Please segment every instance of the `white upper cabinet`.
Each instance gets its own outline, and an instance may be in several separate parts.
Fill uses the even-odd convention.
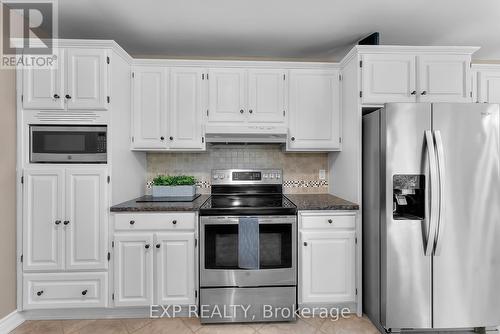
[[[500,66],[496,65],[497,66],[492,66],[486,69],[482,68],[478,70],[478,102],[487,103],[500,103]]]
[[[418,89],[417,93],[419,102],[472,102],[470,75],[470,56],[456,55],[419,55],[417,64],[418,72]]]
[[[415,102],[416,91],[415,68],[415,56],[412,55],[375,54],[371,55],[363,55],[362,60],[362,99],[364,104],[372,104],[383,103],[384,101],[399,102]]]
[[[63,226],[66,232],[66,246],[67,250],[66,263],[66,269],[70,270],[83,269],[106,269],[106,258],[107,226],[106,214],[107,210],[106,185],[106,174],[104,169],[66,169],[66,206],[65,210],[67,219],[67,224]]]
[[[24,173],[23,210],[23,266],[25,270],[59,270],[63,268],[63,230],[64,210],[63,206],[64,184],[64,170],[31,170]]]
[[[65,98],[67,99],[68,109],[84,109],[103,110],[107,109],[108,102],[107,100],[108,96],[107,69],[107,50],[99,49],[67,49],[67,85]]]
[[[211,122],[226,123],[225,122],[242,124],[247,123],[259,123],[264,124],[283,123],[285,120],[285,83],[286,71],[279,69],[261,69],[215,68],[209,70],[209,112],[208,121]]]
[[[471,58],[470,54],[459,54],[419,53],[416,49],[415,53],[388,53],[362,54],[360,59],[361,73],[361,87],[360,96],[363,104],[374,104],[378,105],[391,102],[471,102],[472,98],[470,62]]]
[[[114,283],[115,295],[114,302],[115,306],[148,306],[153,304],[153,235],[149,233],[124,233],[115,235],[114,240],[115,245],[114,252],[114,264],[115,268]]]
[[[28,109],[44,109],[61,110],[65,108],[64,87],[64,50],[60,50],[58,54],[58,61],[56,66],[45,69],[38,69],[31,67],[27,67],[23,69],[23,108]]]
[[[43,69],[23,68],[23,109],[52,109],[56,110],[67,109],[92,110],[106,110],[108,106],[108,49],[68,48],[58,50],[58,59],[57,66],[51,69]]]
[[[246,116],[248,111],[246,108],[246,74],[244,69],[226,68],[212,68],[208,70],[209,78],[209,115],[208,120],[212,122],[242,122]]]
[[[301,232],[300,258],[301,264],[299,303],[318,303],[331,304],[349,302],[355,302],[355,230],[351,231],[344,231],[328,232],[324,231],[316,232],[305,231]]]
[[[289,115],[289,139],[287,143],[287,150],[294,150],[311,151],[318,150],[329,151],[340,150],[341,146],[340,131],[341,122],[340,115],[340,103],[339,70],[290,70]]]
[[[286,74],[284,70],[276,69],[250,69],[248,72],[248,121],[258,123],[268,123],[283,122],[285,117],[285,82]]]
[[[194,233],[187,233],[174,232],[170,233],[157,233],[155,246],[156,256],[156,269],[157,275],[156,280],[157,288],[156,293],[157,297],[156,304],[163,305],[187,305],[195,303],[195,281],[195,272]]]
[[[132,147],[138,149],[167,149],[167,120],[166,103],[168,98],[166,89],[168,73],[163,67],[144,66],[134,67],[133,94],[133,128]]]
[[[205,73],[203,69],[199,68],[172,68],[170,71],[170,93],[169,124],[170,128],[168,140],[170,149],[202,149],[205,147],[202,128],[202,120],[205,109],[204,89],[203,80]]]

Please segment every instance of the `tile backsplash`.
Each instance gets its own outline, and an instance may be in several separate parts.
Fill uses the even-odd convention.
[[[212,169],[257,168],[276,168],[283,169],[284,193],[328,193],[328,153],[285,153],[280,145],[272,144],[254,144],[250,145],[207,145],[207,151],[199,153],[147,153],[147,184],[149,185],[152,179],[159,174],[172,175],[182,174],[196,176],[200,193],[210,193],[210,175]],[[319,170],[326,170],[326,180],[319,180]]]

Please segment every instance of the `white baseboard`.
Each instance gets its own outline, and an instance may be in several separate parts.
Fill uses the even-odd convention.
[[[24,316],[16,310],[15,310],[0,320],[0,334],[6,334],[13,330],[20,325],[26,320]]]

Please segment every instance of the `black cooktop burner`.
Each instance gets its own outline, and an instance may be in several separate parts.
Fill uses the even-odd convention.
[[[280,194],[275,194],[243,195],[213,195],[204,203],[200,209],[200,215],[286,215],[295,215],[297,211],[296,206],[284,196]]]

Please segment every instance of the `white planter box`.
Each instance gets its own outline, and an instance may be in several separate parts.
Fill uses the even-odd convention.
[[[194,185],[178,186],[154,186],[153,184],[152,189],[152,193],[153,197],[169,197],[180,196],[184,197],[193,196],[196,194],[196,186]]]

